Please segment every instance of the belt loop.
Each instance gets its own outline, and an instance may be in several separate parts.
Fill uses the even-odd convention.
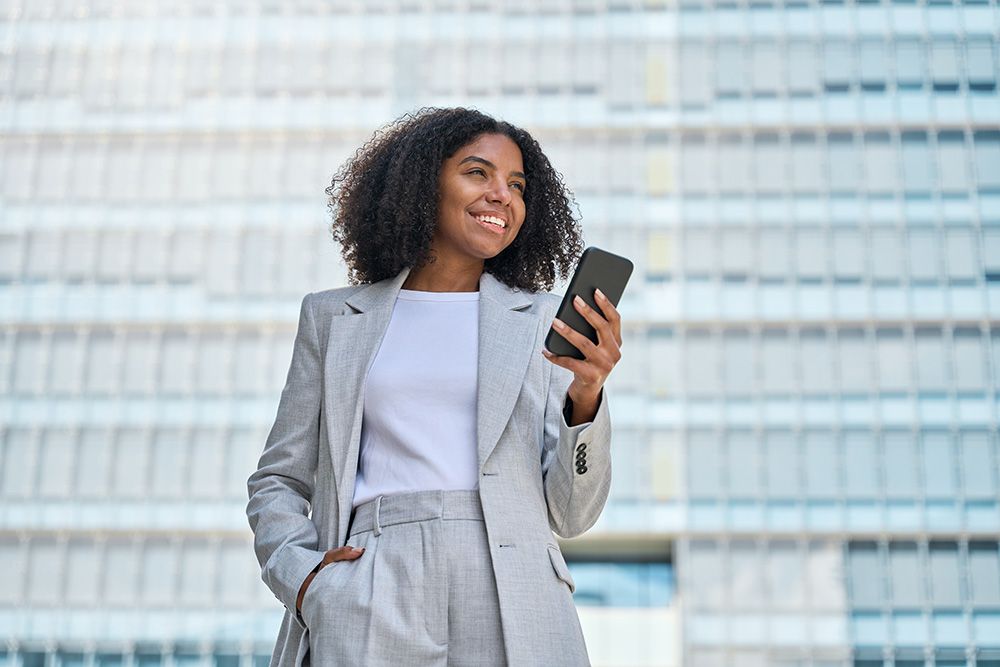
[[[381,501],[383,496],[379,495],[376,499],[374,511],[374,535],[379,536],[382,531],[380,523],[380,511]]]

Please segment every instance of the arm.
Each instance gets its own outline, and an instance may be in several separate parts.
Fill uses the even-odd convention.
[[[551,370],[547,392],[542,459],[543,482],[551,529],[561,537],[569,538],[581,535],[594,525],[604,508],[610,491],[611,475],[611,426],[606,387],[602,387],[594,420],[571,426],[573,405],[566,391],[574,375],[563,368],[551,364]],[[577,448],[582,446],[585,456],[585,473],[576,464]]]
[[[254,549],[261,568],[261,579],[284,605],[296,622],[305,627],[296,607],[297,596],[306,577],[323,559],[325,551],[317,550],[318,535],[309,513],[315,486],[319,441],[319,423],[322,393],[322,362],[311,304],[310,293],[302,301],[290,367],[280,399],[276,418],[267,438],[257,469],[247,480],[249,502],[245,510],[254,536]]]

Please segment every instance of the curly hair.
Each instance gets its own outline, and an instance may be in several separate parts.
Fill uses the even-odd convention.
[[[512,288],[536,292],[552,290],[556,274],[565,279],[582,252],[582,231],[570,205],[579,211],[572,194],[529,132],[472,109],[427,107],[405,115],[378,130],[338,171],[326,191],[333,220],[330,233],[341,246],[351,284],[372,283],[397,275],[404,267],[417,268],[434,261],[430,244],[436,227],[440,171],[445,160],[484,134],[503,134],[515,142],[521,151],[527,184],[524,194],[525,220],[514,241],[495,257],[485,259],[484,270]]]

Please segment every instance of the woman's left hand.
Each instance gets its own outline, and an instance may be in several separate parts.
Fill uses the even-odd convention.
[[[543,354],[549,361],[574,373],[574,379],[566,392],[576,407],[592,406],[595,413],[602,386],[621,357],[620,347],[622,343],[620,315],[615,307],[600,291],[595,290],[595,300],[604,316],[589,306],[579,297],[574,298],[574,307],[596,329],[598,340],[596,345],[588,338],[555,318],[553,322],[556,331],[579,350],[586,357],[582,360],[565,355],[554,355],[543,348]]]

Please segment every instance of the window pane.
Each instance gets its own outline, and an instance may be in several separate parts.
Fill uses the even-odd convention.
[[[785,431],[768,431],[766,435],[766,457],[767,465],[766,470],[768,494],[773,497],[792,498],[800,496],[799,471],[796,442],[792,433]]]
[[[960,329],[955,331],[953,342],[955,358],[955,387],[960,391],[985,391],[987,381],[986,364],[986,357],[979,332],[974,329]]]
[[[851,393],[860,393],[867,392],[872,386],[872,366],[869,356],[869,345],[863,332],[855,330],[846,330],[841,333],[838,343],[838,352],[840,359],[840,371],[841,391]]]
[[[895,68],[898,85],[905,87],[919,87],[922,83],[925,75],[926,67],[924,60],[924,51],[920,42],[916,40],[903,39],[896,42],[896,51]]]
[[[890,558],[890,571],[893,606],[897,608],[902,607],[918,607],[924,603],[923,586],[923,579],[916,543],[895,543],[890,546],[889,554]]]
[[[969,566],[971,582],[970,589],[973,604],[980,606],[1000,606],[1000,561],[998,561],[998,546],[996,542],[974,542],[969,544]]]
[[[928,431],[923,433],[922,450],[922,458],[925,494],[929,497],[950,499],[956,492],[956,485],[957,477],[954,447],[951,435],[942,431]]]
[[[760,445],[759,438],[751,431],[731,431],[728,438],[728,450],[726,460],[726,465],[728,470],[729,492],[733,497],[751,498],[759,496],[761,491],[759,466],[760,454]]]
[[[907,346],[901,330],[880,329],[877,333],[877,360],[880,379],[879,390],[887,392],[900,392],[909,390],[912,380],[912,366],[909,358]]]
[[[891,497],[912,499],[918,496],[920,487],[918,479],[916,444],[910,432],[888,431],[883,435],[883,443],[885,455],[886,494]]]
[[[849,546],[849,582],[852,600],[855,607],[862,608],[881,608],[883,601],[882,587],[883,577],[877,549],[875,543],[854,543]]]
[[[877,448],[876,443],[871,433],[867,431],[848,431],[843,434],[845,460],[851,462],[846,468],[845,490],[848,497],[853,498],[872,498],[878,494],[878,479],[879,473],[876,452]]]
[[[880,281],[898,283],[903,272],[903,263],[900,233],[892,229],[877,228],[871,232],[871,264],[873,278]]]
[[[693,496],[706,496],[712,498],[718,497],[722,491],[721,475],[722,461],[719,450],[718,436],[714,433],[709,431],[691,431],[687,437],[688,480],[688,491]]]
[[[825,431],[809,431],[804,436],[804,461],[806,490],[810,497],[835,497],[839,495],[841,482],[841,469],[837,455],[837,445],[832,435]]]
[[[933,170],[934,161],[931,156],[926,134],[922,132],[904,132],[902,138],[902,161],[905,191],[909,193],[929,193],[934,189],[935,177]]]
[[[994,477],[995,463],[988,433],[984,431],[966,431],[961,434],[960,440],[961,444],[963,475],[963,485],[966,497],[995,498],[996,492],[996,485]]]
[[[936,607],[954,607],[961,605],[961,597],[959,581],[958,554],[957,545],[948,543],[931,543],[930,548],[930,558],[932,593],[932,604]]]
[[[959,132],[941,132],[938,138],[938,155],[939,167],[937,173],[942,191],[963,193],[968,191],[972,181],[969,169],[968,155],[965,147],[963,134]]]

